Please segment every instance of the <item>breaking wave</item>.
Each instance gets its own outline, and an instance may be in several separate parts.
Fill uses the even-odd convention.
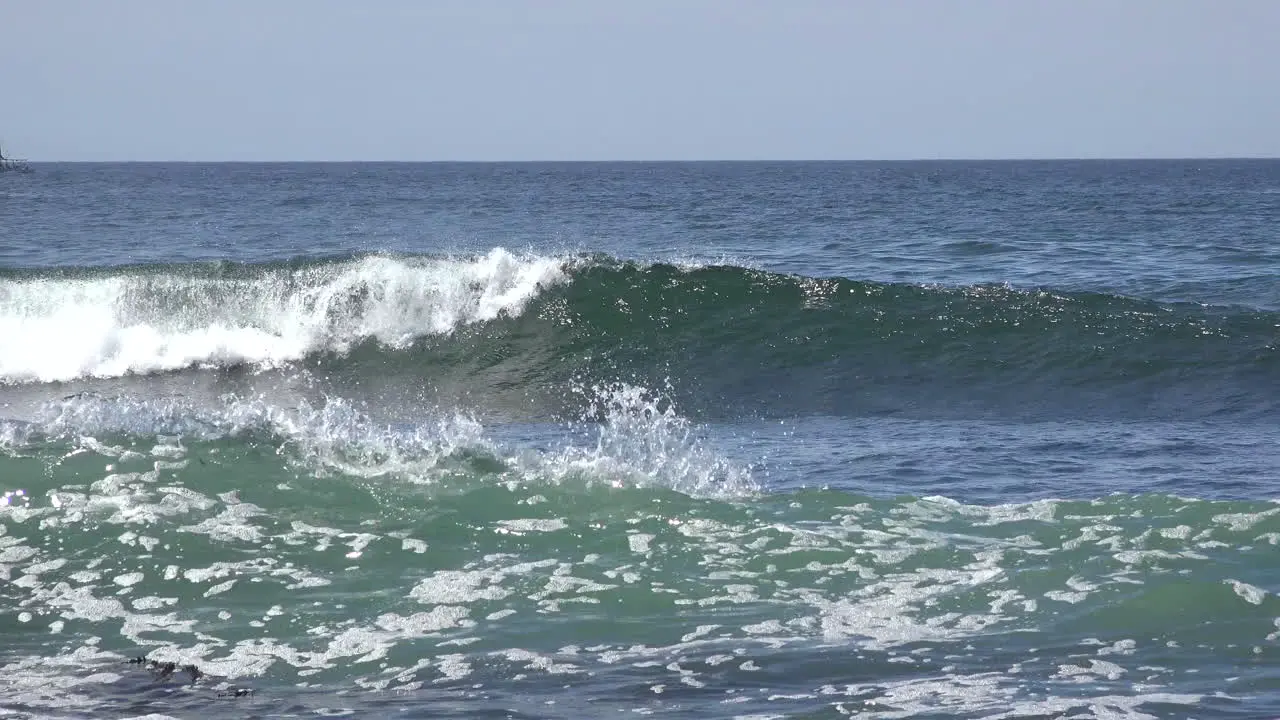
[[[483,402],[516,404],[536,395],[563,400],[571,383],[627,381],[648,387],[669,386],[690,412],[715,415],[888,413],[1208,416],[1273,414],[1280,396],[1280,313],[1259,309],[1164,303],[1120,296],[991,285],[939,287],[785,275],[726,265],[637,264],[596,256],[521,256],[497,248],[480,257],[456,258],[375,255],[274,265],[199,265],[15,274],[0,280],[0,383],[11,385],[86,380],[190,369],[307,369],[349,386],[449,387]]]
[[[278,266],[195,265],[172,267],[144,267],[11,277],[0,281],[0,335],[6,339],[0,355],[0,380],[8,382],[46,382],[202,367],[240,365],[277,366],[322,351],[341,352],[370,339],[390,348],[402,347],[423,335],[447,333],[461,326],[519,313],[540,288],[566,279],[564,262],[554,258],[521,258],[497,248],[483,257],[468,259],[415,258],[372,255],[343,261]]]

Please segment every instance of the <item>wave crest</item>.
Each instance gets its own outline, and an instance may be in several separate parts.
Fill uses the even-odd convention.
[[[188,266],[177,272],[150,272],[144,268],[75,277],[43,276],[0,280],[0,383],[67,381],[87,377],[114,377],[188,368],[238,365],[277,366],[323,351],[344,352],[357,344],[372,340],[396,349],[423,335],[447,334],[464,325],[520,314],[529,300],[544,288],[566,280],[566,261],[550,257],[521,257],[500,247],[473,259],[409,258],[374,255],[337,262],[298,267],[281,266],[248,268],[242,273],[227,273],[218,268]]]

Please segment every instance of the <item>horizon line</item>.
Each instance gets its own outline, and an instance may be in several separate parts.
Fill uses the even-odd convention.
[[[986,157],[849,158],[672,159],[559,159],[475,160],[447,159],[424,160],[384,159],[195,159],[169,160],[157,159],[135,160],[75,160],[57,159],[39,160],[23,159],[32,165],[43,164],[477,164],[677,164],[820,163],[907,163],[946,162],[1123,162],[1144,161],[1215,161],[1280,160],[1280,156],[1266,155],[1209,155],[1205,156],[1094,156]]]

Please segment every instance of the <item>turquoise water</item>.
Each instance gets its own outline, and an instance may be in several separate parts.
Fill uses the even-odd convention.
[[[1275,282],[1280,162],[309,165],[44,165],[0,184],[0,707],[11,717],[587,717],[639,713],[668,717],[1259,718],[1280,715],[1276,391],[1280,383],[1280,293]]]

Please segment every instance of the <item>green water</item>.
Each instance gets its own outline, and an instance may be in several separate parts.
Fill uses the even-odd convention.
[[[155,688],[145,668],[124,663],[134,657],[200,667],[203,677],[174,699],[180,706],[218,699],[223,713],[270,705],[289,689],[386,693],[439,690],[524,703],[572,696],[608,707],[656,706],[687,713],[732,700],[746,707],[841,708],[889,717],[954,709],[977,716],[1004,707],[1034,718],[1105,701],[1126,708],[1168,706],[1175,717],[1219,694],[1256,693],[1273,689],[1280,602],[1270,590],[1279,574],[1280,510],[1271,502],[1197,500],[1155,495],[975,506],[939,497],[878,498],[819,488],[761,495],[675,416],[623,394],[591,442],[542,452],[504,446],[464,417],[441,422],[413,448],[389,426],[381,445],[368,442],[375,427],[354,414],[280,414],[222,437],[46,436],[11,440],[0,465],[8,493],[0,510],[0,627],[10,659],[6,694],[27,706],[118,707],[132,688]],[[94,679],[105,672],[121,677],[106,697]],[[237,687],[254,691],[244,698],[217,698]]]

